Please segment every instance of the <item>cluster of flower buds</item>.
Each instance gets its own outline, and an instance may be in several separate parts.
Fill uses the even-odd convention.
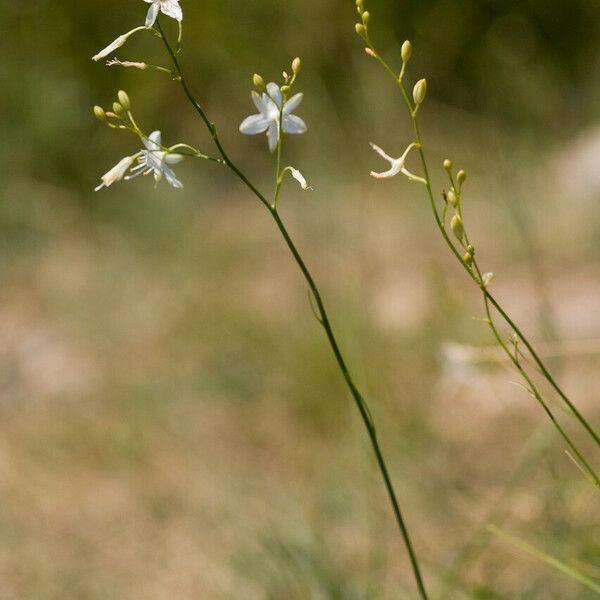
[[[357,11],[360,17],[360,22],[356,23],[355,28],[357,34],[363,39],[367,42],[368,36],[368,25],[370,21],[370,13],[364,9],[364,5],[363,0],[356,0],[356,5]]]
[[[129,129],[138,133],[131,113],[131,101],[126,91],[120,90],[117,95],[117,100],[112,105],[112,110],[106,111],[101,107],[97,105],[93,108],[94,115],[101,121],[106,123],[111,128]]]

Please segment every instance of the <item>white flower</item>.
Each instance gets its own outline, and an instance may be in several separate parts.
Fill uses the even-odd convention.
[[[132,156],[128,156],[124,158],[116,165],[104,175],[101,177],[102,183],[94,189],[98,191],[104,187],[108,187],[114,183],[114,182],[122,180],[125,175],[133,163],[140,154],[139,153]]]
[[[126,34],[124,34],[115,39],[112,43],[102,50],[99,53],[92,57],[92,60],[97,61],[113,53],[117,49],[125,44],[129,36]]]
[[[371,142],[371,147],[381,156],[391,164],[390,170],[382,173],[371,172],[371,176],[377,178],[389,178],[394,176],[401,172],[408,177],[409,180],[426,184],[426,180],[411,173],[405,168],[405,164],[406,158],[411,149],[418,145],[415,143],[410,144],[403,154],[403,155],[396,159],[389,156],[378,146],[372,143]]]
[[[137,159],[139,164],[130,171],[134,174],[124,178],[128,180],[138,176],[142,174],[147,175],[153,172],[155,181],[157,184],[164,176],[169,184],[175,188],[182,188],[183,184],[178,180],[174,172],[168,165],[177,163],[183,160],[184,156],[180,154],[169,153],[161,149],[161,135],[160,131],[155,131],[147,138],[141,138],[145,148],[139,154]]]
[[[303,190],[312,190],[312,187],[308,185],[306,180],[302,173],[298,170],[291,166],[286,168],[290,173],[293,178],[298,182]]]
[[[180,22],[183,20],[183,15],[182,10],[179,4],[179,0],[143,0],[151,5],[148,11],[145,23],[146,27],[152,27],[156,21],[159,11],[166,15],[175,19]]]
[[[301,134],[307,131],[306,124],[301,118],[291,114],[302,102],[303,94],[299,93],[294,95],[283,104],[283,98],[281,90],[276,83],[270,82],[267,86],[267,92],[261,95],[254,91],[252,93],[252,99],[259,113],[246,118],[240,126],[240,130],[243,134],[250,135],[260,134],[266,131],[270,150],[272,152],[276,149],[279,139],[279,124],[280,112],[282,117],[281,127],[282,133]]]
[[[141,138],[145,148],[133,155],[124,158],[114,167],[102,177],[102,182],[94,191],[98,191],[104,187],[108,187],[113,183],[122,179],[129,180],[141,175],[153,174],[157,184],[164,176],[168,183],[175,188],[183,188],[182,184],[168,165],[178,163],[185,157],[180,154],[170,153],[161,149],[161,131],[155,131],[147,138]],[[131,168],[132,164],[137,161],[136,167]],[[131,175],[125,175],[129,171]]]

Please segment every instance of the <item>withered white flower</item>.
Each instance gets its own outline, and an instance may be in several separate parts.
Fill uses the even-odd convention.
[[[168,165],[176,164],[184,159],[183,155],[169,152],[162,149],[161,144],[161,131],[155,131],[147,138],[141,137],[144,149],[133,155],[124,158],[114,167],[102,177],[102,182],[94,191],[98,191],[104,187],[108,187],[113,183],[122,179],[129,180],[141,175],[153,174],[156,184],[164,177],[173,188],[183,188],[182,184]],[[138,164],[134,167],[131,167],[136,160]]]
[[[291,166],[286,168],[286,171],[289,171],[291,175],[300,185],[303,190],[312,190],[313,188],[309,186],[304,176],[299,170]]]
[[[240,126],[240,132],[247,135],[254,135],[266,132],[271,153],[276,150],[279,139],[279,123],[280,111],[282,118],[281,127],[282,133],[295,134],[306,133],[307,127],[304,121],[300,117],[290,114],[301,104],[303,97],[302,93],[295,94],[284,103],[282,108],[283,97],[280,87],[272,82],[267,85],[267,92],[260,95],[256,91],[252,91],[252,99],[259,113],[246,118]]]
[[[116,165],[101,177],[102,183],[94,189],[98,191],[104,187],[108,187],[117,181],[122,180],[131,166],[140,155],[140,152],[134,155],[125,157]]]
[[[418,145],[415,143],[411,143],[405,151],[399,158],[395,159],[386,154],[381,148],[373,143],[370,143],[371,146],[377,153],[391,164],[391,168],[387,171],[382,173],[377,173],[371,170],[371,176],[377,178],[389,178],[394,176],[401,172],[406,175],[409,180],[421,183],[426,184],[426,180],[413,174],[405,168],[405,161],[411,149]]]
[[[183,20],[183,15],[182,10],[179,4],[179,0],[143,0],[147,3],[151,4],[147,14],[145,25],[148,27],[152,27],[158,17],[159,11],[166,15],[175,19],[180,22]]]

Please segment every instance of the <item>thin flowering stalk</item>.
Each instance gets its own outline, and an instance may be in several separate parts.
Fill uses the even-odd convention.
[[[357,6],[363,22],[356,25],[357,34],[367,43],[366,53],[376,60],[390,75],[398,86],[403,99],[407,107],[413,124],[414,140],[409,149],[413,146],[417,148],[424,176],[422,180],[425,186],[436,224],[444,240],[453,254],[482,293],[486,314],[486,321],[497,341],[527,384],[529,391],[540,404],[556,429],[580,462],[580,466],[595,484],[600,487],[600,479],[591,465],[583,456],[559,422],[536,386],[521,364],[520,359],[521,354],[517,347],[519,341],[523,343],[529,352],[540,372],[559,395],[569,409],[570,414],[574,416],[596,443],[600,446],[600,436],[584,417],[555,381],[525,335],[490,292],[488,287],[494,275],[490,273],[482,274],[475,257],[475,253],[464,227],[460,202],[460,190],[465,177],[464,172],[459,173],[458,184],[453,179],[450,161],[446,161],[444,166],[450,178],[451,192],[459,197],[445,197],[444,209],[441,215],[436,204],[421,136],[417,114],[426,92],[426,80],[421,80],[415,85],[412,101],[404,85],[404,74],[412,51],[410,42],[405,42],[402,47],[402,67],[399,75],[391,68],[375,48],[368,33],[369,13],[363,9],[363,0],[357,0]],[[515,352],[511,352],[499,333],[491,312],[492,305],[514,332],[515,338]],[[463,256],[450,237],[446,225],[446,216],[449,202],[456,211],[451,223],[451,229],[467,253]],[[390,176],[397,173],[390,173],[383,176]],[[396,172],[402,171],[398,167]]]
[[[369,437],[381,475],[383,479],[404,544],[407,550],[420,598],[424,600],[428,598],[419,564],[395,491],[379,442],[374,422],[367,403],[354,382],[341,352],[320,292],[314,279],[289,233],[277,210],[277,202],[282,184],[282,177],[287,170],[291,170],[293,176],[302,183],[303,177],[299,178],[297,170],[287,167],[281,172],[281,159],[284,101],[280,106],[276,166],[276,182],[272,203],[263,195],[231,160],[221,144],[215,124],[211,122],[199,102],[193,95],[183,74],[177,55],[166,37],[158,19],[156,25],[167,51],[171,57],[178,80],[186,96],[205,124],[224,163],[250,190],[268,210],[308,285],[315,302],[317,319],[323,328],[339,368],[354,401]]]

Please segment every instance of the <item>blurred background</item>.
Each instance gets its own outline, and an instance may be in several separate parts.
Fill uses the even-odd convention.
[[[308,303],[306,286],[265,210],[228,172],[218,166],[186,159],[176,170],[186,189],[179,191],[141,179],[93,193],[100,176],[140,144],[131,134],[111,131],[93,118],[91,106],[112,104],[119,88],[129,91],[138,123],[148,131],[161,128],[166,144],[185,141],[212,153],[209,137],[177,85],[164,74],[106,67],[89,59],[118,35],[143,23],[148,6],[142,2],[1,1],[0,116],[0,589],[0,600],[109,599],[391,599],[416,597],[409,567],[365,433]],[[274,166],[264,138],[239,135],[240,120],[255,111],[249,96],[254,71],[275,82],[297,54],[303,58],[301,115],[309,125],[308,134],[286,139],[286,162],[303,170],[314,192],[287,185],[280,202],[282,214],[320,284],[344,352],[380,427],[380,437],[433,599],[589,599],[597,594],[485,530],[489,522],[597,580],[600,576],[600,531],[597,493],[565,455],[563,444],[514,374],[492,349],[480,299],[436,233],[424,191],[402,178],[375,182],[368,171],[388,168],[367,146],[372,139],[397,157],[411,140],[410,123],[393,82],[364,53],[354,30],[354,1],[182,0],[185,29],[182,63],[191,85],[220,131],[225,148],[262,190],[271,190]],[[531,337],[569,394],[595,425],[600,424],[600,4],[592,0],[405,0],[370,0],[373,39],[391,63],[399,67],[400,44],[407,37],[415,44],[408,82],[426,76],[430,87],[420,116],[437,192],[445,185],[441,161],[448,156],[468,173],[463,210],[483,268],[496,272],[493,290]],[[141,32],[118,52],[118,58],[168,64],[159,41]],[[599,455],[567,416],[564,422],[589,456]]]

